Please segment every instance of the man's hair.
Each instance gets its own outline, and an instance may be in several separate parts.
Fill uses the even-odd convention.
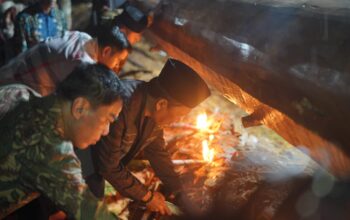
[[[125,96],[126,90],[123,84],[120,79],[116,76],[114,72],[107,67],[101,64],[81,64],[74,69],[69,75],[58,87],[57,92],[56,90],[57,95],[66,100],[72,101],[79,97],[83,97],[88,99],[92,105],[92,106],[96,108],[102,105],[108,105],[118,100],[122,100]]]
[[[130,30],[134,32],[139,33],[143,32],[148,26],[148,16],[136,7],[128,3],[123,6],[123,10],[122,14],[119,15],[114,18],[114,24],[120,27],[125,27]]]
[[[97,38],[98,43],[99,47],[104,47],[109,46],[120,51],[126,49],[129,51],[131,50],[131,45],[128,40],[126,36],[123,32],[121,32],[119,27],[111,24],[112,23],[107,23],[102,25],[95,27],[93,31],[92,32],[92,36],[96,38]]]

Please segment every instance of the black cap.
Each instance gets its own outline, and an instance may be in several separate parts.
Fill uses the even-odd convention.
[[[125,26],[132,31],[138,33],[140,33],[147,29],[148,21],[148,17],[140,10],[134,6],[129,4],[126,4],[123,11],[121,15],[116,16],[114,20],[116,23],[116,25],[120,25],[120,24]]]
[[[154,79],[164,92],[173,99],[181,104],[191,108],[194,108],[208,97],[210,96],[210,91],[208,87],[202,78],[192,69],[190,67],[179,61],[174,59],[168,59],[165,65],[161,71],[159,76]]]

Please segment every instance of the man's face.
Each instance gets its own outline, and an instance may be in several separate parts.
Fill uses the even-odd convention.
[[[181,105],[168,105],[167,107],[159,109],[158,111],[154,112],[153,117],[152,117],[159,126],[164,126],[174,122],[178,121],[184,116],[188,114],[192,109],[188,107]]]
[[[128,29],[127,29],[124,31],[127,37],[127,38],[131,45],[132,45],[140,41],[142,36],[141,33],[134,32]]]
[[[75,146],[80,149],[84,149],[91,145],[96,144],[99,139],[103,136],[107,135],[109,133],[109,129],[110,123],[114,122],[116,118],[119,114],[122,108],[123,101],[119,100],[109,105],[105,105],[101,106],[96,109],[90,108],[86,114],[82,115],[82,117],[78,119],[75,123],[72,133],[72,141]]]
[[[98,61],[99,62],[107,66],[108,68],[113,69],[118,69],[121,62],[122,61],[126,59],[128,55],[128,51],[126,49],[121,51],[118,51],[109,47],[105,47],[99,52]]]

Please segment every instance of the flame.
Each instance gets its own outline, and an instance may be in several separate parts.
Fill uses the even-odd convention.
[[[217,121],[212,118],[208,118],[208,117],[206,113],[202,113],[197,116],[196,127],[199,131],[204,132],[210,133],[214,133],[218,131],[221,125],[221,122],[223,121]]]
[[[209,124],[208,122],[206,113],[204,113],[197,116],[197,122],[196,127],[200,130],[207,130],[209,128]]]
[[[209,137],[209,140],[210,142],[214,140],[215,137],[212,133]]]
[[[215,152],[214,149],[210,149],[209,146],[208,142],[207,140],[203,140],[202,143],[202,154],[204,161],[208,162],[212,162],[213,161]]]
[[[209,163],[213,161],[215,152],[214,149],[210,149],[209,146],[210,142],[211,143],[215,137],[213,134],[210,134],[208,140],[206,139],[202,141],[202,154],[203,160]],[[213,132],[210,128],[211,124],[212,126],[212,121],[209,121],[206,113],[202,113],[197,116],[197,122],[196,126],[199,131],[206,132]],[[220,123],[217,124],[220,126]]]

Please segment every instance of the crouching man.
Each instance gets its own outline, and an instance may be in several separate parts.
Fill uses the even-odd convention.
[[[153,192],[149,190],[132,175],[126,166],[131,160],[141,152],[149,160],[152,167],[157,175],[168,189],[168,191],[175,192],[182,192],[182,187],[178,176],[175,172],[170,158],[165,148],[165,142],[163,136],[163,126],[176,121],[188,113],[210,95],[210,91],[204,81],[200,78],[198,74],[189,67],[181,62],[173,59],[169,59],[163,68],[159,76],[153,79],[149,82],[140,82],[138,83],[130,81],[124,83],[129,86],[138,84],[136,88],[128,98],[124,106],[121,114],[117,121],[111,125],[111,131],[109,135],[102,138],[92,149],[92,156],[96,172],[86,177],[86,181],[96,196],[103,197],[103,189],[104,179],[108,181],[115,189],[123,195],[139,201],[145,202],[150,210],[158,212],[162,214],[171,214],[166,204],[164,196],[158,192]],[[84,166],[85,161],[81,160]]]
[[[81,149],[87,148],[90,144],[95,144],[103,135],[107,135],[109,131],[109,126],[116,118],[121,110],[123,103],[122,98],[124,91],[124,87],[114,73],[104,66],[96,64],[86,64],[75,68],[72,72],[58,87],[56,93],[43,98],[31,97],[29,101],[20,103],[0,120],[0,219],[41,195],[48,198],[64,211],[69,219],[115,219],[107,210],[105,205],[97,200],[87,188],[82,177],[80,162],[73,151],[73,145]]]

